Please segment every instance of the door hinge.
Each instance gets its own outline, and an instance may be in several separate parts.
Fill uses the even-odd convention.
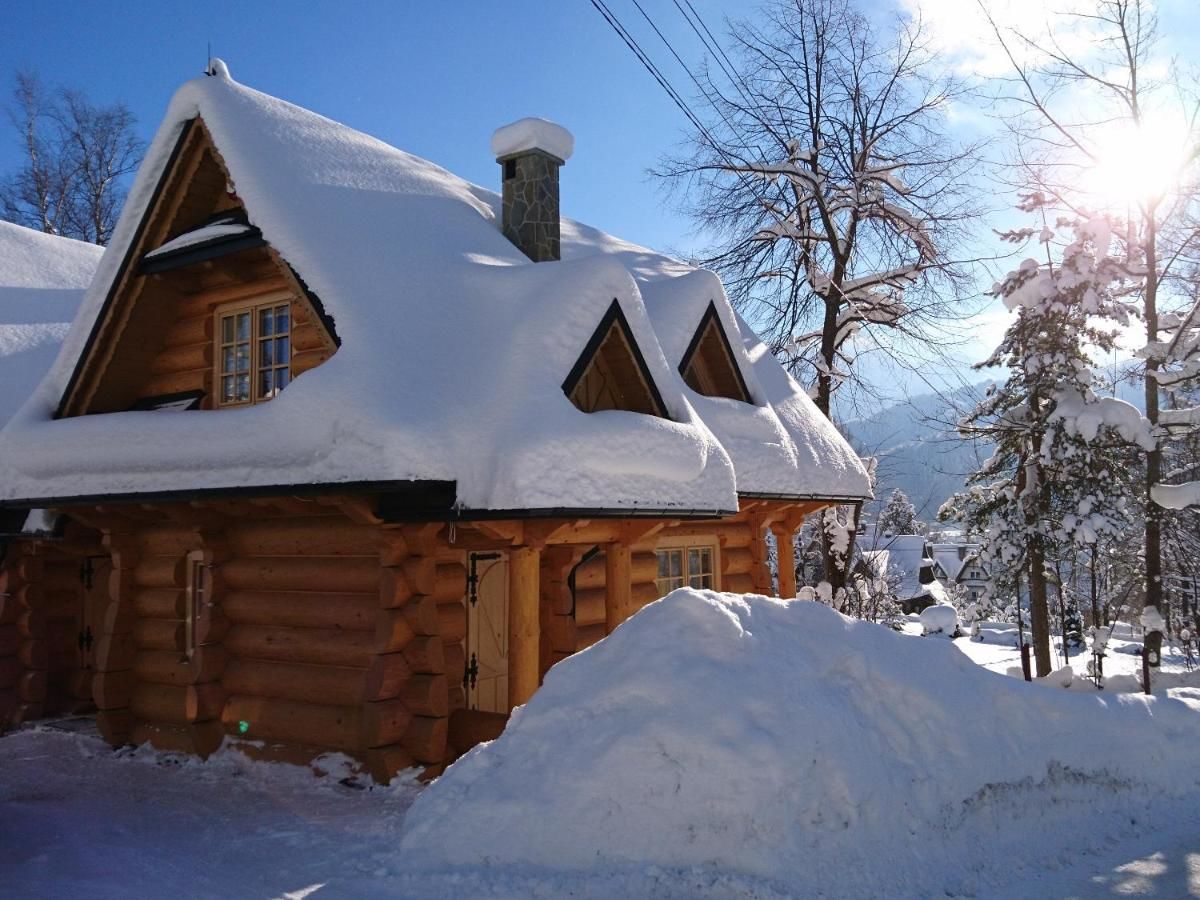
[[[476,654],[472,652],[469,663],[464,667],[463,684],[464,688],[475,689],[479,668]]]
[[[93,586],[93,580],[95,572],[91,556],[85,558],[80,566],[79,577],[81,582],[85,589],[90,591]]]
[[[90,625],[86,625],[79,633],[78,638],[78,646],[80,651],[90,652],[94,642],[94,637]]]
[[[477,565],[479,561],[487,561],[499,559],[501,554],[493,552],[494,553],[469,553],[469,566],[467,578],[468,598],[470,604],[473,608],[478,603],[478,587],[480,580]]]

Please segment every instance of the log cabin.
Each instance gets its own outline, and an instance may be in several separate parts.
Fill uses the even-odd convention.
[[[0,505],[55,528],[9,542],[0,576],[0,720],[11,724],[68,710],[93,710],[103,738],[207,756],[228,740],[269,758],[309,759],[334,749],[353,756],[380,782],[413,765],[435,772],[479,741],[495,737],[557,662],[596,643],[641,607],[679,586],[769,593],[768,534],[780,547],[779,594],[795,596],[790,537],[806,514],[869,497],[868,478],[857,456],[732,308],[716,276],[559,216],[559,172],[574,150],[570,133],[544,120],[522,119],[492,137],[502,188],[498,195],[367,135],[237,83],[217,59],[204,76],[184,84],[173,97],[56,364],[0,435]]]

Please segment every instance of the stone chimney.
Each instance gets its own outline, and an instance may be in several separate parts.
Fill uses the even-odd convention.
[[[534,262],[560,260],[559,169],[573,153],[573,137],[565,128],[541,118],[524,118],[497,130],[491,138],[491,149],[502,170],[502,233]]]

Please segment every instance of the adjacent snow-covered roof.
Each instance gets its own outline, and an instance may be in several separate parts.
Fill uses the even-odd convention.
[[[716,277],[570,221],[563,222],[563,262],[533,264],[503,236],[497,224],[498,197],[434,165],[321,116],[240,85],[216,65],[216,75],[187,82],[176,94],[129,195],[117,230],[57,362],[28,405],[0,435],[0,498],[29,499],[238,487],[376,481],[441,480],[456,481],[458,505],[472,509],[669,509],[683,511],[736,510],[738,491],[823,499],[868,497],[868,478],[854,453],[732,312]],[[193,414],[128,412],[54,420],[52,416],[185,123],[201,116],[246,207],[250,222],[300,275],[336,321],[342,348],[268,404]],[[618,300],[667,408],[669,420],[615,410],[582,414],[560,386],[614,298]],[[676,367],[709,301],[715,302],[755,404],[701,397],[686,387]]]
[[[979,544],[951,543],[944,542],[931,544],[934,561],[938,563],[947,577],[953,580],[958,580],[960,574],[968,562],[976,559],[981,548]]]
[[[103,251],[96,245],[45,234],[0,220],[0,427],[26,402],[51,366],[83,298]]]
[[[938,596],[942,586],[935,581],[936,588],[932,589],[930,584],[923,584],[920,579],[922,568],[933,564],[933,559],[926,554],[927,541],[923,535],[895,535],[888,532],[877,532],[875,526],[868,524],[855,542],[862,556],[879,573],[895,574],[901,576],[901,582],[896,591],[897,596],[905,599],[928,595]]]

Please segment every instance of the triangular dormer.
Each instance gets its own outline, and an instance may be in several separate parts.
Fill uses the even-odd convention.
[[[731,345],[721,324],[714,302],[710,303],[679,365],[679,371],[687,385],[698,393],[706,396],[723,397],[748,403],[752,402],[748,388],[734,357]]]
[[[297,376],[323,362],[337,350],[338,342],[332,321],[298,276],[250,221],[223,160],[201,118],[187,122],[162,173],[153,196],[129,244],[59,407],[61,417],[135,409],[211,409],[269,401]]]
[[[588,413],[604,410],[624,410],[666,418],[666,408],[618,302],[614,300],[563,384],[563,391],[577,408]]]

